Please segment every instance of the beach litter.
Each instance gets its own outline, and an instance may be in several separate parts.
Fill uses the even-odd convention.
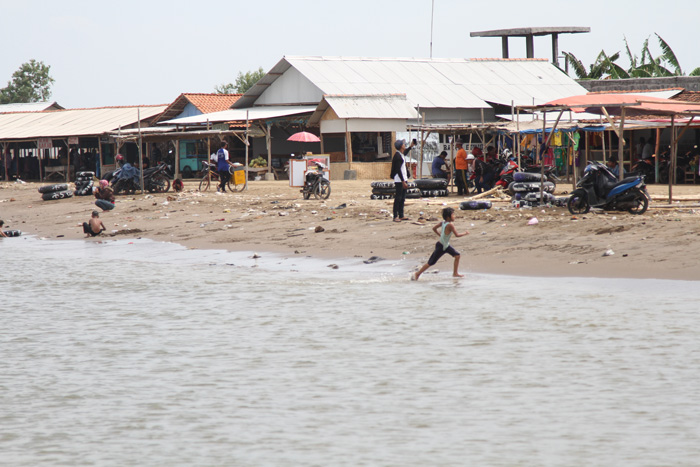
[[[378,256],[371,256],[369,259],[362,261],[366,264],[372,264],[385,259]]]
[[[314,230],[316,234],[317,233],[323,232],[325,231],[324,227],[320,226],[316,226]]]
[[[535,216],[528,221],[528,225],[537,225],[539,222],[537,218]]]
[[[613,250],[611,249],[609,249],[605,251],[602,256],[604,257],[611,256],[615,254]]]

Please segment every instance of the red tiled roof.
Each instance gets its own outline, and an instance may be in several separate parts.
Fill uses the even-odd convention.
[[[187,93],[182,95],[203,113],[210,113],[229,109],[243,94],[219,94]]]
[[[203,113],[209,113],[229,109],[243,94],[227,94],[205,93],[183,93],[176,98],[161,115],[157,121],[166,121],[175,118],[183,112],[189,102]]]

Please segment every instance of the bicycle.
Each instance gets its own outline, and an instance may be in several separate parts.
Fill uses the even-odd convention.
[[[207,191],[209,188],[211,183],[214,183],[218,186],[220,179],[218,171],[216,169],[216,164],[212,164],[202,160],[202,171],[203,175],[199,184],[199,191]],[[243,166],[238,167],[230,166],[229,170],[231,177],[226,185],[230,191],[235,192],[241,191],[245,189],[247,182],[245,175],[245,170]]]

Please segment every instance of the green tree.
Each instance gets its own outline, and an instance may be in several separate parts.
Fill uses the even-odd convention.
[[[32,59],[28,62],[22,64],[18,70],[13,73],[12,78],[5,88],[0,89],[0,104],[15,103],[24,103],[44,101],[48,100],[51,96],[51,86],[55,81],[50,75],[50,66],[46,65],[41,61]]]
[[[259,69],[254,71],[249,71],[245,73],[239,72],[234,83],[228,83],[215,86],[215,92],[221,94],[244,93],[259,81],[265,74],[263,68],[259,66]]]

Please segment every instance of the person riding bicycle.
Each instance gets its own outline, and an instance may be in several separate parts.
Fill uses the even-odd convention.
[[[217,152],[217,170],[219,174],[220,180],[220,184],[217,191],[226,192],[225,187],[229,180],[231,176],[229,169],[233,165],[229,160],[229,154],[227,150],[228,144],[226,141],[222,141],[220,149]]]

